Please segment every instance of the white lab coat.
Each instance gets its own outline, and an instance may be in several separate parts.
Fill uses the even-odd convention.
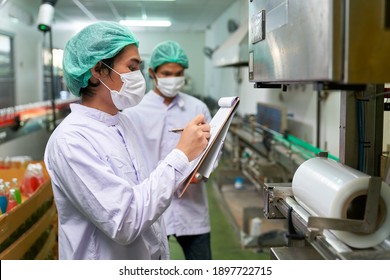
[[[59,259],[169,259],[169,252],[165,229],[160,217],[170,203],[172,196],[178,185],[189,173],[189,159],[179,150],[173,150],[147,178],[148,171],[133,135],[134,129],[132,122],[121,113],[114,116],[79,104],[72,104],[70,113],[54,131],[47,144],[44,159],[52,183],[55,201],[58,210],[59,226]]]
[[[206,121],[210,122],[211,118],[210,113],[206,105],[201,101],[189,95],[180,92],[168,107],[164,103],[164,98],[151,90],[144,97],[140,104],[134,107],[125,110],[124,112],[134,123],[137,127],[136,132],[140,144],[148,165],[151,170],[175,148],[180,137],[179,133],[170,133],[168,129],[185,127],[195,116],[202,113],[205,117]],[[210,225],[208,209],[208,204],[205,184],[202,182],[198,184],[192,184],[181,198],[176,195],[174,195],[171,205],[163,215],[168,235],[175,234],[178,236],[202,234],[210,232]]]

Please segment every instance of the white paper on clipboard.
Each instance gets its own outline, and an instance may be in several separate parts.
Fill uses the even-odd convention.
[[[208,145],[201,155],[190,163],[191,165],[191,174],[185,179],[182,187],[179,192],[179,198],[183,195],[190,183],[192,178],[197,173],[201,174],[203,178],[208,179],[210,175],[213,170],[220,151],[222,147],[230,125],[239,102],[239,97],[224,97],[219,100],[218,104],[220,108],[210,122],[211,133]]]

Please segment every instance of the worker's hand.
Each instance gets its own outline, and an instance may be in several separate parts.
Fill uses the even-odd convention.
[[[184,129],[182,133],[176,148],[180,150],[185,153],[189,160],[191,161],[198,157],[203,151],[207,147],[208,141],[210,137],[210,126],[206,122],[204,115],[200,114],[193,119]]]

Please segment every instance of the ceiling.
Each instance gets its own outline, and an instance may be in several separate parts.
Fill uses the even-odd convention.
[[[158,0],[58,0],[55,6],[55,13],[53,27],[64,29],[81,28],[95,21],[118,21],[122,19],[170,19],[173,24],[169,27],[162,28],[160,27],[133,27],[132,30],[137,31],[150,31],[189,32],[204,31],[210,25],[232,4],[238,0]],[[8,0],[7,2],[31,12],[36,11],[32,16],[36,19],[42,0]]]

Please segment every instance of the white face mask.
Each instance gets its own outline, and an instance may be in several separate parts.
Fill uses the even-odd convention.
[[[100,80],[105,87],[109,90],[114,104],[118,110],[122,110],[138,105],[141,101],[145,93],[146,87],[145,79],[140,70],[133,71],[126,73],[121,74],[117,72],[117,71],[106,65],[108,67],[116,73],[121,76],[121,81],[122,79],[123,84],[119,92],[116,90],[111,90],[105,83]]]
[[[185,80],[184,76],[182,77],[175,77],[161,78],[157,78],[157,87],[164,96],[167,97],[171,98],[176,96],[184,85],[185,84]]]

